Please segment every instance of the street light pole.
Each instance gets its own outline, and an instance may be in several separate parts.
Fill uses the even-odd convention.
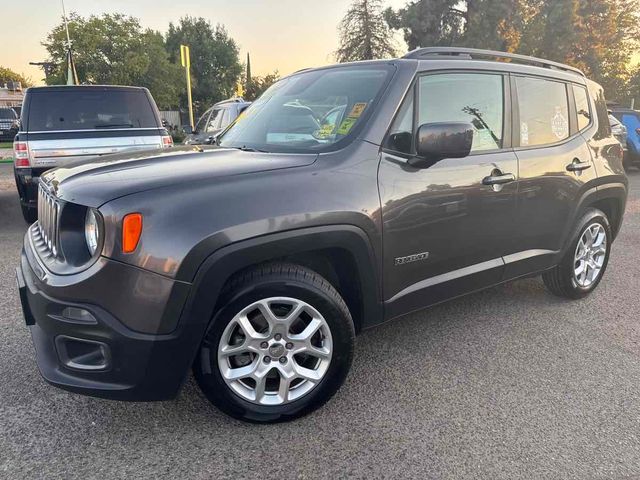
[[[189,46],[185,45],[180,45],[181,61],[183,67],[184,67],[186,72],[187,92],[189,115],[190,126],[193,132],[194,127],[194,123],[192,101],[191,89],[190,66],[190,53]]]

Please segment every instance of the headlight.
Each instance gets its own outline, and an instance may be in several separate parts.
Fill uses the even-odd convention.
[[[88,209],[86,214],[85,221],[85,238],[87,246],[91,256],[94,256],[98,248],[100,241],[100,232],[98,215],[94,209]]]

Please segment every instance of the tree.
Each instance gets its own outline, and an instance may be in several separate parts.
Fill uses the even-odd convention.
[[[380,0],[355,0],[350,7],[339,25],[340,45],[335,54],[338,62],[344,62],[392,57],[396,56],[396,51],[393,44],[392,35],[382,13]]]
[[[178,61],[180,44],[189,45],[191,54],[192,96],[195,110],[200,113],[216,102],[233,96],[236,89],[237,81],[241,78],[242,66],[239,61],[239,49],[234,40],[230,38],[225,28],[219,24],[214,28],[208,20],[201,18],[187,17],[181,18],[177,24],[170,23],[166,39],[166,45],[171,58]],[[186,104],[186,91],[181,96],[184,104]]]
[[[416,1],[408,2],[406,6],[397,10],[390,8],[386,10],[384,16],[390,28],[403,31],[404,39],[410,50],[421,47],[434,46],[451,46],[460,43],[464,32],[464,12],[458,8],[459,0],[418,0]]]
[[[250,82],[247,82],[245,77],[244,92],[244,99],[252,101],[256,99],[273,84],[279,80],[280,76],[277,70],[272,73],[264,76],[252,76]]]
[[[159,107],[165,109],[178,107],[178,93],[183,87],[180,65],[170,62],[162,35],[158,32],[148,29],[144,30],[137,19],[119,14],[106,14],[85,18],[73,13],[69,17],[69,28],[75,62],[80,82],[90,84],[136,85],[149,88]],[[43,43],[49,54],[49,60],[58,65],[47,79],[48,84],[66,84],[66,34],[64,30],[64,23],[60,23],[47,36]]]
[[[467,0],[465,11],[460,13],[464,19],[465,27],[461,42],[465,46],[510,52],[514,52],[519,46],[521,40],[524,23],[523,0]]]
[[[248,52],[247,54],[246,72],[245,75],[245,91],[250,90],[252,87],[252,79],[251,70],[250,57]]]
[[[29,87],[33,85],[33,83],[31,79],[23,75],[13,71],[7,68],[0,66],[0,85],[4,84],[11,81],[20,82],[23,88]]]

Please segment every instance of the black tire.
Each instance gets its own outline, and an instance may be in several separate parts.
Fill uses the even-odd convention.
[[[593,208],[589,208],[580,219],[575,230],[570,238],[570,243],[560,263],[555,267],[542,275],[546,287],[555,295],[571,299],[579,299],[586,296],[596,289],[605,274],[608,263],[613,238],[610,225],[607,216],[600,210]],[[598,223],[603,227],[606,234],[607,247],[602,268],[598,277],[587,287],[580,286],[575,280],[574,269],[575,255],[578,242],[587,228],[594,223]]]
[[[34,223],[37,219],[37,209],[34,207],[22,204],[21,203],[21,208],[23,217],[26,223],[30,224]]]
[[[218,310],[208,328],[194,364],[194,374],[197,382],[208,399],[221,410],[231,416],[246,421],[258,423],[271,423],[289,421],[307,414],[322,406],[332,397],[344,382],[352,362],[355,337],[354,325],[348,308],[339,294],[330,283],[314,271],[297,265],[282,263],[275,263],[261,266],[239,275],[232,279],[222,293],[222,307]],[[331,331],[333,350],[330,362],[325,374],[315,387],[299,399],[280,405],[260,405],[246,400],[232,390],[225,382],[218,366],[217,350],[224,331],[238,312],[255,302],[270,297],[289,297],[298,299],[312,306],[323,316]]]

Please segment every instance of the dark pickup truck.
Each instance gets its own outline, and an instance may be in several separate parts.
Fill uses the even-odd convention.
[[[416,310],[513,279],[541,274],[550,292],[573,300],[586,296],[603,280],[612,246],[622,222],[628,190],[620,144],[612,135],[602,88],[571,67],[535,58],[471,49],[430,48],[413,51],[400,59],[346,64],[298,72],[274,84],[210,147],[186,146],[164,151],[124,153],[46,172],[40,179],[39,221],[26,232],[17,278],[26,322],[31,331],[41,373],[48,382],[74,392],[121,400],[157,400],[175,398],[191,368],[205,395],[224,412],[246,421],[265,422],[290,420],[320,407],[340,388],[350,368],[357,332]]]

